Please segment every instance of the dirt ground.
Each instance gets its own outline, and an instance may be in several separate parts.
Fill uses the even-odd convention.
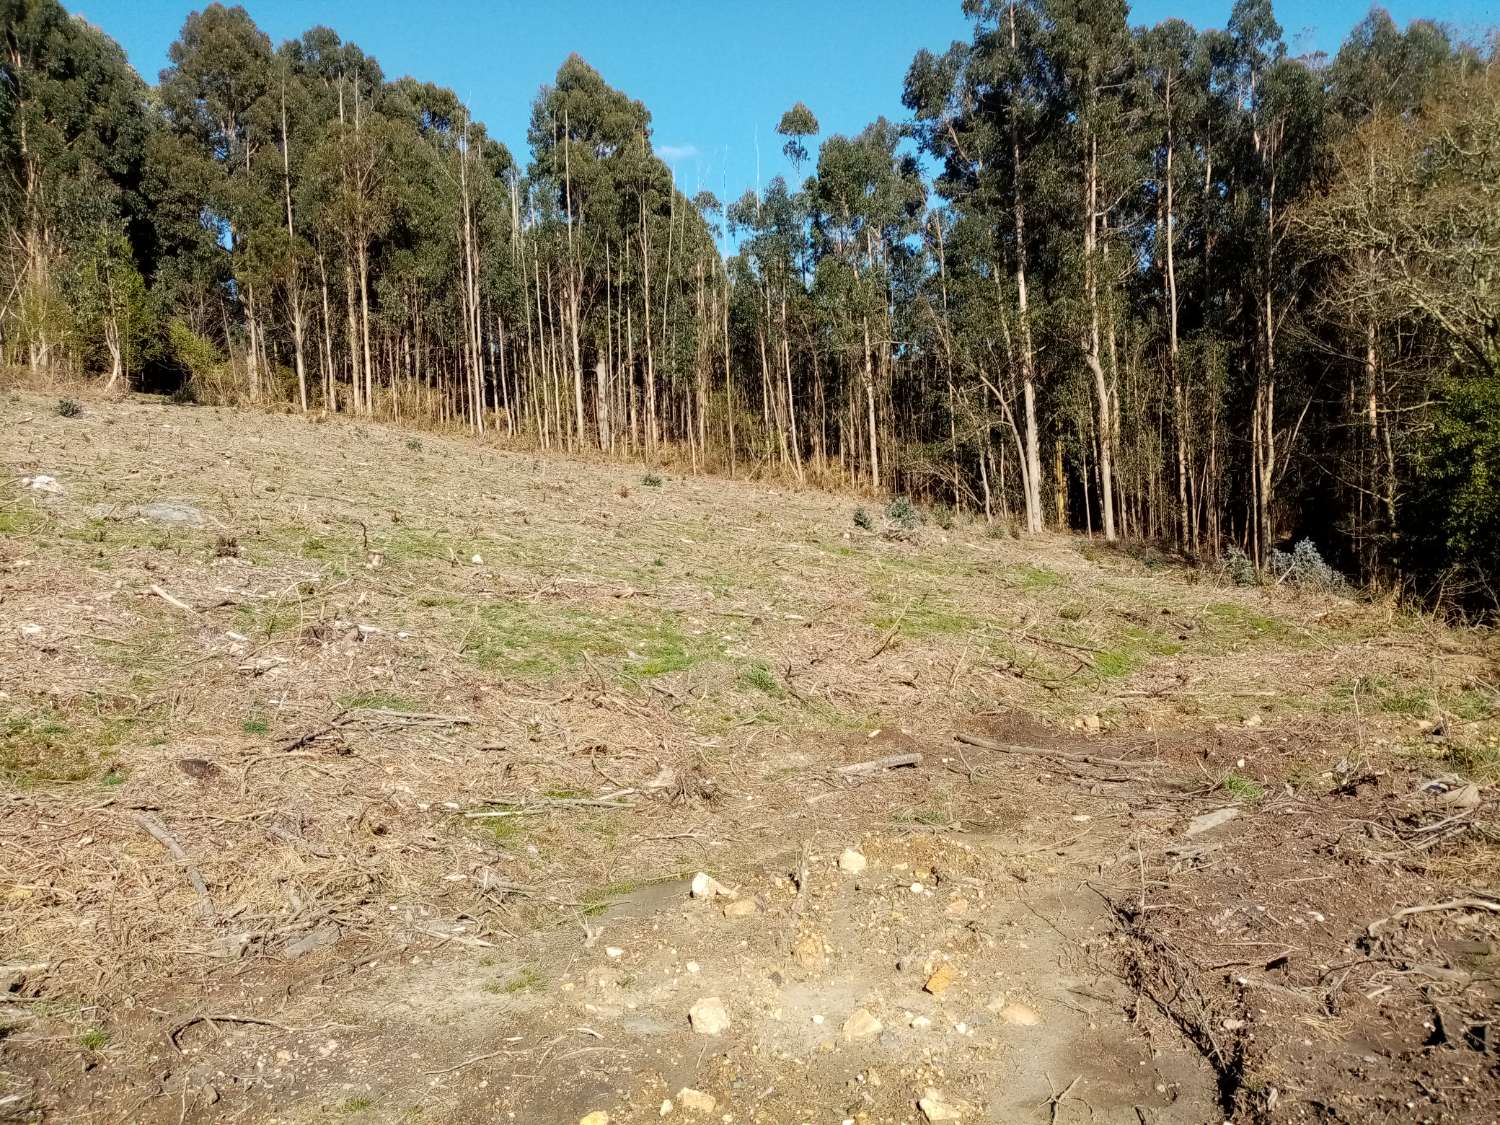
[[[933,510],[915,527],[849,497],[501,450],[490,444],[375,425],[91,399],[71,418],[39,394],[0,395],[0,1121],[158,1122],[903,1123],[1487,1122],[1500,1120],[1500,868],[1494,783],[1500,776],[1500,664],[1494,637],[1351,598],[1235,586],[1164,556],[1060,536],[1031,541]]]

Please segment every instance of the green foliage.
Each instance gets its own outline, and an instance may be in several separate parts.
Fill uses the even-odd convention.
[[[908,497],[904,496],[898,496],[889,503],[886,509],[886,518],[894,525],[900,529],[910,531],[918,527],[923,521],[921,514]]]
[[[866,509],[861,506],[855,509],[853,515],[853,520],[854,526],[862,530],[869,531],[874,531],[874,521]]]
[[[655,473],[647,473],[642,478],[641,484],[646,487],[660,488],[663,484],[663,478],[659,475]]]
[[[1233,584],[1239,586],[1252,586],[1258,584],[1259,576],[1253,561],[1237,546],[1231,544],[1219,561],[1220,572]]]
[[[1248,803],[1254,803],[1263,799],[1266,792],[1264,786],[1252,779],[1232,773],[1225,777],[1221,783],[1221,788],[1235,799]]]
[[[55,412],[58,416],[65,418],[73,418],[83,415],[83,406],[76,400],[69,398],[62,398],[56,403]]]
[[[1348,586],[1346,579],[1324,561],[1316,546],[1311,539],[1304,538],[1296,543],[1293,552],[1287,553],[1273,548],[1269,558],[1269,569],[1275,580],[1305,589],[1327,592],[1343,590]]]
[[[781,698],[786,694],[769,666],[762,662],[754,662],[743,668],[740,674],[740,681],[747,686],[774,698]]]

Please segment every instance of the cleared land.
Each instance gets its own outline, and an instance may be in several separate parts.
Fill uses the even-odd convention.
[[[1500,1101],[1494,1026],[1500,907],[1496,812],[1500,683],[1494,638],[1350,600],[1235,587],[1161,559],[1064,538],[1017,542],[972,523],[855,526],[851,499],[523,454],[390,428],[147,403],[88,402],[74,418],[34,394],[1,401],[6,482],[0,514],[0,1120],[334,1122],[661,1120],[760,1122],[1082,1121],[1490,1121]],[[690,1026],[689,1009],[716,996],[730,1019],[717,1035]],[[919,753],[921,763],[848,776],[840,765]],[[696,871],[713,874],[735,897],[690,898]],[[838,869],[846,847],[864,856],[863,871]]]

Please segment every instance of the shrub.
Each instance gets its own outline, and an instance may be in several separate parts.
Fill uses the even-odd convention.
[[[913,530],[923,521],[920,513],[906,496],[898,496],[890,502],[886,510],[887,519],[902,530]]]
[[[422,451],[423,447],[421,440],[416,437],[409,437],[405,443],[407,449],[416,452]]]
[[[1269,569],[1278,582],[1286,582],[1299,588],[1328,592],[1344,589],[1347,585],[1346,578],[1323,560],[1316,546],[1310,538],[1304,538],[1295,544],[1293,551],[1289,553],[1273,549],[1269,561]]]
[[[857,507],[853,514],[853,522],[856,527],[862,530],[870,531],[874,529],[874,525],[873,520],[868,512],[862,507]]]
[[[1220,559],[1219,568],[1223,575],[1237,586],[1248,586],[1257,584],[1258,576],[1254,564],[1244,552],[1236,546],[1231,545],[1225,555]]]
[[[168,400],[175,405],[192,405],[197,403],[197,393],[191,379],[184,379],[171,393]]]
[[[57,415],[64,418],[73,418],[82,415],[83,407],[78,401],[68,398],[61,398],[54,409]]]
[[[642,479],[642,485],[646,487],[653,487],[660,488],[663,484],[663,478],[655,473],[646,473]]]

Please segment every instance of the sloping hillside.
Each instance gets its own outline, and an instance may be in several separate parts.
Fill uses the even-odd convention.
[[[1497,673],[1493,640],[1351,600],[1235,586],[1152,555],[1107,551],[1078,538],[997,538],[983,522],[946,527],[837,496],[514,453],[385,427],[130,401],[59,416],[52,399],[12,394],[3,399],[5,488],[0,501],[0,1120],[185,1121],[657,1121],[663,1112],[706,1121],[1101,1121],[1488,1119],[1496,1103],[1495,1002]],[[691,895],[696,872],[715,878],[725,894]]]

